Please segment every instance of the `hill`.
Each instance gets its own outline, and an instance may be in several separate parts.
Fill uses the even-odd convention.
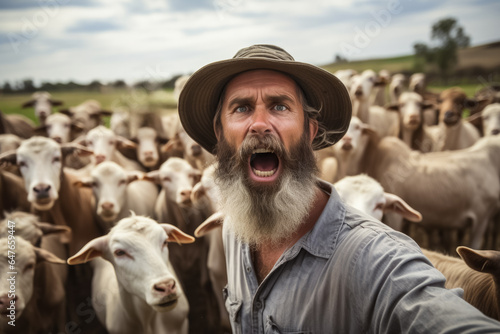
[[[500,70],[500,41],[490,43],[459,50],[458,55],[458,65],[455,71],[481,70],[481,72],[486,71]],[[351,68],[359,72],[367,69],[371,69],[378,71],[382,69],[386,69],[393,73],[401,72],[406,73],[414,72],[413,68],[414,60],[414,55],[401,56],[386,58],[380,58],[357,61],[337,63],[332,63],[320,66],[331,72],[341,69]]]

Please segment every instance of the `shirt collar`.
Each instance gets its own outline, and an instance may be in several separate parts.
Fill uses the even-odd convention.
[[[346,209],[343,203],[333,185],[322,180],[318,180],[317,184],[321,190],[330,195],[330,197],[323,211],[312,230],[302,237],[293,247],[289,255],[292,257],[302,248],[315,256],[329,258],[335,249],[339,234],[343,225],[346,212]]]

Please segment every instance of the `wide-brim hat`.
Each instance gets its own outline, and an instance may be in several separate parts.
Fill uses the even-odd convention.
[[[348,128],[351,117],[352,110],[350,98],[347,90],[343,83],[333,74],[314,65],[295,61],[284,49],[271,45],[254,45],[240,50],[233,58],[211,63],[201,68],[190,76],[179,97],[178,110],[181,123],[188,135],[201,145],[206,150],[213,153],[217,143],[217,139],[214,130],[214,117],[223,90],[227,83],[238,74],[250,70],[265,69],[279,71],[293,78],[304,93],[309,105],[320,111],[319,122],[323,124],[327,131],[326,139],[316,138],[313,144],[314,149],[321,149],[332,145],[342,138]]]

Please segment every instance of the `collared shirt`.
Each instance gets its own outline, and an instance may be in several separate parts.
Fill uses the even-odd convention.
[[[226,308],[229,313],[233,333],[255,334],[260,333],[438,333],[500,333],[500,323],[486,316],[462,299],[463,289],[448,290],[444,288],[445,278],[427,259],[413,240],[366,215],[344,204],[331,184],[319,181],[320,188],[330,194],[329,201],[313,229],[283,254],[259,286],[248,245],[240,243],[227,228],[223,228],[223,234],[228,275],[228,285],[224,291]]]

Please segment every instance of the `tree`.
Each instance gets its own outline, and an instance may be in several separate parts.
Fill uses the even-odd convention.
[[[416,58],[416,67],[422,67],[422,60],[426,63],[435,63],[438,67],[442,75],[446,77],[450,70],[455,67],[458,61],[457,53],[458,49],[468,47],[470,43],[470,37],[466,35],[463,27],[459,26],[457,20],[453,18],[445,18],[437,22],[432,26],[431,35],[431,40],[436,41],[438,45],[434,47],[430,47],[423,43],[414,43],[414,50]]]

